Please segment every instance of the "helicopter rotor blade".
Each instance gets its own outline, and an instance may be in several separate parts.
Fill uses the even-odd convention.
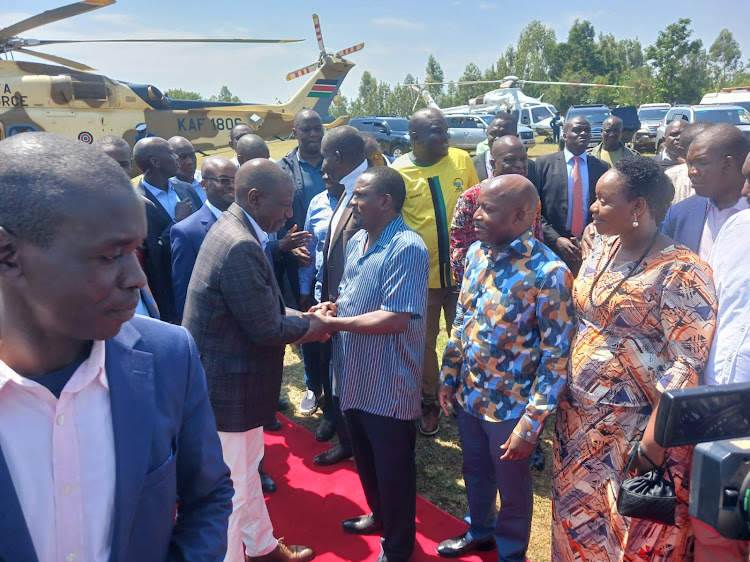
[[[337,56],[344,56],[359,51],[363,49],[365,44],[364,43],[360,43],[360,44],[341,50],[337,52],[336,53]]]
[[[326,53],[322,37],[322,33],[319,21],[318,14],[313,14],[314,25],[316,33],[317,41],[321,53],[324,57]]]
[[[82,1],[46,11],[26,19],[0,30],[0,43],[3,43],[19,34],[31,29],[50,23],[65,19],[107,6],[115,4],[117,0],[82,0]]]
[[[195,38],[190,39],[182,38],[149,38],[147,39],[105,39],[83,40],[40,40],[34,44],[42,45],[63,44],[88,43],[287,43],[304,41],[304,39],[243,39],[235,38],[231,39],[203,38],[205,39]]]
[[[310,73],[314,71],[318,68],[318,64],[314,63],[306,67],[301,68],[287,74],[286,79],[288,81],[292,80]]]
[[[77,70],[84,71],[93,71],[95,69],[84,64],[65,58],[22,48],[16,48],[15,51],[39,58]]]
[[[545,81],[519,80],[518,83],[521,84],[531,84],[554,85],[566,85],[570,86],[591,87],[618,88],[633,89],[633,87],[631,86],[604,84],[589,83],[567,82]]]

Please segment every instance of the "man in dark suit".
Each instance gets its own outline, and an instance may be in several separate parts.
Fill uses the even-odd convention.
[[[170,235],[171,226],[187,217],[202,206],[202,201],[192,188],[183,182],[170,183],[177,170],[177,161],[171,147],[167,141],[158,137],[147,137],[138,142],[134,149],[134,160],[144,174],[138,185],[139,192],[154,204],[146,206],[146,213],[148,230],[144,245],[144,266],[149,286],[154,296],[163,320],[178,324],[179,319],[176,311],[171,278],[171,258]]]
[[[323,163],[322,168],[325,181],[329,184],[336,184],[341,193],[338,203],[334,209],[326,232],[319,275],[321,279],[320,302],[335,301],[338,295],[338,289],[343,274],[346,246],[349,240],[359,229],[358,221],[354,220],[351,202],[354,186],[360,175],[366,171],[368,164],[365,156],[364,143],[356,130],[348,126],[337,128],[326,135],[322,144]],[[339,437],[339,445],[314,457],[314,463],[322,466],[335,464],[351,457],[352,453],[351,442],[338,399],[333,395],[330,376],[331,346],[330,342],[320,343],[319,360],[322,386],[325,397],[324,420],[321,426],[332,423]]]
[[[188,285],[200,247],[208,232],[219,217],[234,201],[235,191],[233,182],[238,168],[229,160],[221,156],[212,156],[203,161],[201,168],[201,184],[207,195],[207,202],[197,211],[182,221],[173,225],[170,232],[172,267],[172,280],[177,318],[182,319]]]
[[[692,187],[696,194],[670,207],[662,225],[662,232],[697,253],[702,259],[707,260],[715,239],[724,223],[733,215],[748,208],[747,198],[740,196],[746,180],[741,169],[750,148],[750,143],[743,133],[732,124],[713,125],[701,133],[690,143],[687,155],[688,173]]]
[[[499,112],[487,128],[487,149],[483,151],[478,150],[476,155],[472,158],[480,183],[492,175],[493,169],[491,162],[491,155],[490,150],[495,139],[509,135],[517,137],[517,120],[512,114],[504,112]],[[537,186],[537,176],[535,162],[528,158],[526,177],[530,179],[535,186]]]
[[[579,240],[586,225],[591,221],[590,206],[595,199],[595,188],[597,181],[610,166],[585,152],[591,137],[591,128],[589,123],[584,117],[575,117],[564,124],[565,147],[563,151],[538,157],[536,161],[538,180],[537,187],[539,191],[542,207],[541,214],[544,242],[558,254],[575,274],[580,267],[582,255]]]
[[[257,467],[263,455],[263,425],[274,413],[280,391],[285,344],[321,339],[326,330],[318,318],[303,318],[284,307],[267,252],[267,232],[277,231],[291,215],[294,188],[287,174],[269,160],[258,159],[247,163],[238,170],[235,179],[235,202],[222,215],[206,236],[198,256],[188,289],[183,324],[195,337],[208,382],[209,395],[216,419],[225,461],[230,467],[235,488],[234,509],[230,517],[227,562],[244,562],[243,542],[250,560],[310,560],[315,555],[308,547],[286,546],[275,539],[263,496]]]
[[[147,232],[143,201],[117,162],[89,145],[48,133],[27,133],[0,141],[0,382],[0,559],[25,561],[106,559],[128,562],[175,559],[222,561],[225,555],[227,522],[231,507],[232,485],[223,459],[205,386],[205,377],[194,343],[187,330],[133,315],[145,277],[134,252]]]

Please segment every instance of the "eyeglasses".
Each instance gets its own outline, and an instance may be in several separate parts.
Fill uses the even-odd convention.
[[[235,179],[234,178],[226,177],[205,177],[204,175],[203,179],[206,180],[218,181],[222,186],[229,186],[234,184],[235,183]]]

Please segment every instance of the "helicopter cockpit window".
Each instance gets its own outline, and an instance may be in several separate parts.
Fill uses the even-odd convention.
[[[535,107],[531,108],[532,120],[535,124],[545,119],[552,117],[552,115],[547,107],[543,106],[538,106],[540,107]]]

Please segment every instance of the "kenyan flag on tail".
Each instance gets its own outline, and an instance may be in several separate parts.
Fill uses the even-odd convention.
[[[338,80],[320,79],[316,81],[307,97],[322,98],[327,98],[332,96],[335,89],[338,83]]]

